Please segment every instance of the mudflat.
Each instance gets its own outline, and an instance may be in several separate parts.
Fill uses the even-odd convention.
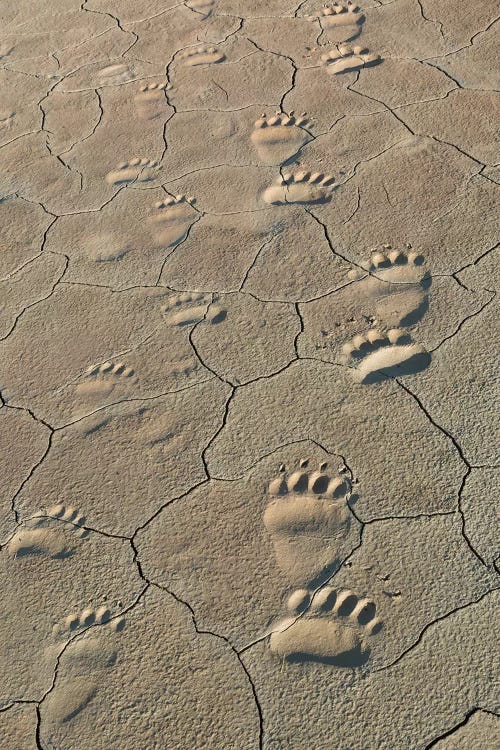
[[[0,621],[0,747],[13,750],[491,750],[500,746],[498,715],[498,416],[498,88],[498,5],[492,1],[370,0],[324,4],[315,0],[21,0],[0,9],[0,218],[3,242],[0,256],[0,575],[3,612]]]

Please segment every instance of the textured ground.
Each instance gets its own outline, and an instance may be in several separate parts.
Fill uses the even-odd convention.
[[[498,5],[492,0],[365,0],[361,6],[293,0],[19,0],[0,9],[0,219],[3,233],[0,260],[0,562],[3,611],[0,621],[0,745],[13,750],[305,750],[491,750],[498,747],[498,497],[495,357],[498,353],[498,66]]]

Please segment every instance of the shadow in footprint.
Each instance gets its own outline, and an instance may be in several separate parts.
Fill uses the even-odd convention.
[[[413,310],[407,315],[401,318],[400,325],[402,327],[408,327],[413,325],[420,321],[428,311],[429,305],[428,299],[426,295],[418,307]]]
[[[294,653],[286,657],[286,661],[290,663],[318,663],[345,668],[358,668],[367,663],[370,655],[370,650],[363,650],[359,645],[351,650],[335,656],[319,656],[308,653]]]
[[[415,374],[424,370],[428,367],[431,361],[431,353],[424,351],[415,354],[402,363],[397,365],[387,367],[370,373],[363,380],[363,384],[374,384],[383,382],[388,379],[392,379]]]
[[[309,581],[308,586],[311,589],[316,589],[326,584],[333,575],[342,566],[342,561],[338,558],[336,558],[323,568],[313,579]]]

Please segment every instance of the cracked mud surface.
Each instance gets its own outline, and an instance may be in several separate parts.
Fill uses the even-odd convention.
[[[0,256],[0,578],[2,591],[0,737],[12,750],[80,750],[92,748],[223,750],[488,750],[499,745],[496,640],[499,600],[497,420],[498,288],[498,6],[492,1],[366,0],[359,5],[291,0],[73,0],[40,5],[25,0],[1,11],[0,214],[3,241]]]

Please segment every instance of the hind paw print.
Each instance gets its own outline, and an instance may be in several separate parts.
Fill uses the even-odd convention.
[[[169,298],[167,304],[162,307],[162,311],[166,316],[168,324],[176,327],[189,326],[193,325],[203,320],[213,324],[221,322],[226,316],[226,310],[218,305],[211,305],[212,297],[203,293],[191,292],[187,292]]]
[[[322,63],[325,68],[327,73],[331,75],[355,71],[378,64],[381,60],[380,54],[370,53],[368,49],[360,46],[339,45],[338,49],[332,50],[321,56]]]
[[[342,359],[343,363],[353,368],[352,372],[354,378],[357,382],[366,384],[380,382],[389,378],[417,372],[427,367],[430,361],[430,355],[421,345],[414,343],[409,335],[399,329],[392,329],[384,333],[380,330],[370,329],[367,333],[355,336],[352,341],[344,345],[342,349],[343,353]]]
[[[45,556],[52,558],[62,558],[70,556],[75,546],[71,540],[72,536],[76,540],[84,539],[89,536],[90,530],[83,528],[86,519],[74,507],[58,504],[50,508],[44,513],[40,513],[27,520],[22,528],[18,530],[10,540],[7,546],[10,556],[17,559],[26,557]],[[53,519],[65,522],[65,530],[71,532],[71,536],[66,535],[61,527],[53,523]]]
[[[265,190],[262,197],[265,202],[273,205],[323,203],[331,200],[335,180],[334,176],[306,171],[302,171],[294,174],[288,173],[281,175],[276,179],[275,184]]]
[[[412,249],[408,242],[405,250],[395,250],[389,245],[384,245],[382,250],[373,251],[368,268],[370,274],[360,281],[359,292],[367,301],[373,300],[372,312],[375,312],[374,321],[379,320],[389,327],[400,327],[412,325],[420,319],[425,311],[427,303],[427,291],[432,281],[425,265],[424,257]],[[359,281],[363,276],[362,269],[353,269],[347,273],[350,281]]]
[[[151,181],[156,178],[159,167],[159,163],[146,158],[135,158],[127,162],[122,162],[113,170],[106,175],[106,182],[111,185],[116,186],[126,185]]]
[[[347,3],[343,2],[335,3],[332,6],[324,5],[321,11],[308,18],[312,21],[319,19],[323,29],[342,26],[362,25],[365,19],[364,15],[358,6],[349,1]]]
[[[141,86],[138,93],[134,96],[134,100],[139,116],[143,119],[150,120],[160,116],[166,112],[165,107],[167,104],[167,99],[165,95],[166,91],[172,88],[172,84],[164,82],[165,83],[149,83]]]
[[[164,200],[156,203],[155,206],[157,212],[149,218],[153,228],[153,233],[156,243],[163,247],[171,247],[177,245],[186,235],[189,228],[198,215],[193,206],[195,202],[195,198],[182,195],[168,197]]]
[[[198,48],[186,50],[179,55],[179,58],[183,61],[184,65],[192,67],[193,66],[213,64],[219,63],[225,60],[225,54],[215,46],[203,46]]]
[[[65,650],[62,661],[59,665],[60,673],[58,683],[48,696],[44,706],[46,721],[52,732],[71,721],[83,711],[94,698],[100,689],[105,672],[116,664],[118,653],[115,635],[125,628],[125,617],[111,618],[111,612],[106,605],[95,609],[89,608],[80,613],[68,616],[62,624],[53,627],[54,644],[49,649],[55,655],[64,640],[66,644],[71,636],[72,641]],[[92,634],[87,633],[81,638],[72,638],[95,624],[104,627],[92,628]],[[57,658],[62,657],[60,652]]]
[[[290,661],[316,661],[343,667],[353,667],[360,666],[368,660],[371,650],[367,643],[371,637],[376,635],[382,630],[383,624],[376,615],[376,605],[370,598],[360,597],[350,590],[338,591],[328,586],[319,590],[313,595],[306,589],[297,590],[292,593],[287,602],[287,607],[291,615],[275,628],[270,637],[270,648],[271,652]]]
[[[78,384],[75,389],[77,396],[85,399],[96,400],[104,399],[111,395],[115,388],[119,383],[124,384],[137,385],[138,379],[135,375],[134,369],[121,362],[117,363],[110,361],[100,364],[92,366],[86,372],[84,381]]]
[[[281,466],[279,474],[270,482],[268,490],[269,501],[264,514],[264,524],[271,537],[278,565],[284,574],[295,583],[309,583],[320,575],[330,575],[339,564],[339,560],[346,551],[347,539],[354,518],[347,503],[351,490],[351,483],[347,476],[327,472],[327,463],[320,463],[318,470],[309,470],[309,459],[303,459],[296,470],[287,476],[285,466]]]
[[[251,136],[251,140],[256,149],[260,159],[268,164],[277,164],[287,160],[292,156],[309,140],[310,136],[306,129],[312,125],[306,116],[306,112],[297,117],[292,110],[289,114],[278,112],[273,116],[269,117],[264,113],[255,123],[253,132]]]

